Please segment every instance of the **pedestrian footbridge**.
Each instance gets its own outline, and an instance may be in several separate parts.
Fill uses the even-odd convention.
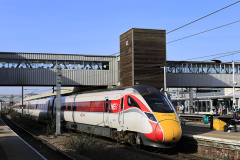
[[[167,74],[166,79],[167,87],[171,87],[175,88],[176,87],[180,88],[184,87],[189,88],[210,88],[214,87],[219,88],[228,88],[233,86],[233,82],[234,82],[236,82],[235,87],[240,87],[240,63],[234,63],[230,62],[226,63],[206,62],[188,61],[167,61]],[[233,77],[234,77],[234,81],[233,81]]]
[[[120,56],[107,56],[91,55],[69,54],[32,53],[2,52],[0,52],[0,86],[56,86],[56,66],[59,64],[62,68],[62,86],[120,86]],[[233,81],[233,76],[236,83],[235,87],[240,87],[240,63],[223,63],[191,61],[166,61],[167,70],[166,71],[166,85],[170,88],[179,88],[183,87],[190,88],[206,88],[210,87],[225,88],[232,87]],[[147,76],[151,77],[153,75],[152,79],[156,78],[156,74],[151,74],[149,75],[143,75],[143,80]]]
[[[38,53],[27,53],[5,52],[0,52],[0,85],[3,86],[56,86],[56,69],[57,65],[61,65],[62,69],[62,86],[102,86],[117,85],[119,81],[119,69],[118,65],[119,59],[117,56],[102,56],[67,54],[60,54]]]

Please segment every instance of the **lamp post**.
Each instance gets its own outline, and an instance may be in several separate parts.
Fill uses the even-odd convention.
[[[22,117],[23,115],[23,85],[22,87]]]
[[[160,68],[164,68],[164,92],[167,97],[166,84],[166,68],[170,68],[165,66]]]
[[[2,101],[0,101],[0,106],[1,104],[0,109],[0,117],[1,119],[2,109]]]
[[[235,104],[236,106],[235,92],[235,85],[237,84],[234,79],[235,71],[234,61],[232,61],[232,65],[233,75],[232,86],[233,84],[233,107],[232,105],[234,113],[233,114],[233,115],[234,120],[236,115],[236,111]]]
[[[56,133],[54,134],[59,135],[61,134],[60,130],[61,122],[61,114],[60,116],[61,112],[60,108],[61,102],[61,86],[62,80],[61,78],[62,74],[61,69],[62,71],[61,65],[58,65],[56,69],[56,86],[57,90],[56,109]]]
[[[167,95],[167,94],[166,91],[167,93],[166,88],[166,67],[164,67],[164,90],[166,97]]]

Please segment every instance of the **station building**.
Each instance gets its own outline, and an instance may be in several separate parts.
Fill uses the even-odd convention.
[[[179,113],[183,113],[182,109],[184,108],[184,113],[189,114],[210,114],[211,110],[215,114],[232,114],[233,112],[233,98],[232,89],[230,88],[193,88],[193,113],[191,113],[190,106],[190,93],[189,89],[183,88],[168,88],[168,92],[171,96],[172,103]],[[236,89],[238,90],[235,90],[236,108],[238,108],[238,104],[240,92],[240,90]]]

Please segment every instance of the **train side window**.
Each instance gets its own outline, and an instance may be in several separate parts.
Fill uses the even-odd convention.
[[[67,110],[71,110],[71,103],[68,103],[67,108]]]
[[[66,103],[62,103],[61,109],[62,111],[66,110]]]
[[[79,111],[83,111],[84,109],[84,103],[82,102],[77,102],[77,110]]]
[[[73,103],[73,111],[76,111],[77,105],[77,103]]]
[[[127,103],[128,101],[128,106],[132,107],[130,106],[135,107],[141,108],[140,107],[138,104],[132,97],[128,96],[128,100]]]

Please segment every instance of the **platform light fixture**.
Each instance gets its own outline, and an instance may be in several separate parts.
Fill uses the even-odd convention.
[[[62,73],[61,70],[62,70],[61,65],[58,65],[56,68],[56,84],[57,92],[56,107],[56,133],[54,134],[58,135],[61,134],[60,130],[61,122],[60,113],[61,97],[61,85],[62,81],[61,78]]]

